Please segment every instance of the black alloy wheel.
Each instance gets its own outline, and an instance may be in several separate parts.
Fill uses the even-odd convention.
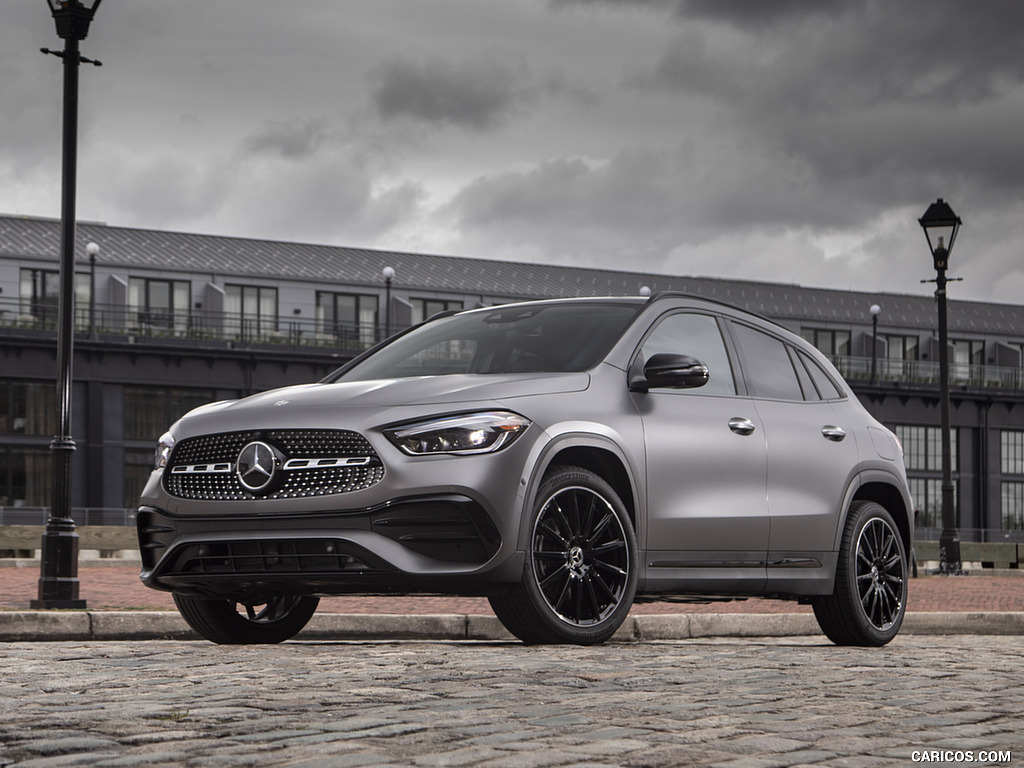
[[[632,524],[619,497],[605,481],[589,470],[569,467],[553,471],[541,486],[532,525],[523,582],[508,595],[490,599],[495,612],[509,630],[526,643],[567,643],[588,644],[602,642],[613,635],[629,612],[637,587],[637,549]]]
[[[904,543],[897,526],[889,512],[875,502],[857,502],[851,508],[843,538],[837,566],[835,590],[831,596],[815,598],[813,605],[816,618],[825,634],[836,643],[842,645],[880,646],[889,642],[898,632],[905,615],[908,589],[907,574],[907,558]]]
[[[319,598],[303,596],[282,596],[241,602],[225,599],[213,599],[197,598],[174,593],[174,601],[181,615],[190,626],[206,639],[219,644],[272,644],[282,642],[292,637],[304,628],[318,608]]]

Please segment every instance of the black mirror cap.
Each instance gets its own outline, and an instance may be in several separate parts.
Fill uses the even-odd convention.
[[[645,390],[652,388],[666,388],[683,389],[698,388],[706,385],[710,377],[709,369],[702,361],[687,355],[660,353],[652,356],[643,366],[643,375],[634,377],[630,382],[631,389]]]

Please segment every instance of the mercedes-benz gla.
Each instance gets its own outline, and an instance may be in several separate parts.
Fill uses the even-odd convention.
[[[204,637],[220,643],[279,642],[296,634],[313,615],[320,597],[345,594],[444,594],[486,596],[502,624],[526,643],[596,643],[613,636],[636,600],[764,596],[809,602],[825,634],[838,644],[882,645],[896,635],[905,614],[913,516],[900,447],[894,435],[869,415],[828,360],[807,342],[768,320],[715,302],[676,294],[647,298],[599,298],[520,303],[444,314],[401,333],[320,381],[206,405],[184,416],[162,437],[137,516],[145,585],[172,592],[182,616]]]

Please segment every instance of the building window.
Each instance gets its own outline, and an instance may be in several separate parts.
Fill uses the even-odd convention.
[[[887,356],[889,360],[919,360],[919,340],[917,336],[890,335],[879,335],[886,342]]]
[[[20,300],[19,313],[30,323],[43,326],[52,326],[56,324],[58,316],[60,284],[58,270],[32,269],[22,268],[20,272]],[[83,329],[87,327],[88,321],[90,282],[88,273],[76,273],[74,280],[75,320],[76,327]]]
[[[193,389],[138,386],[125,386],[124,391],[124,416],[125,440],[143,440],[154,442],[166,431],[171,424],[190,410],[215,399],[215,391],[208,389]]]
[[[1003,529],[1016,530],[1024,529],[1024,431],[1014,430],[1002,430],[1000,434],[1000,461],[1001,485],[1001,520]]]
[[[154,465],[153,451],[147,450],[130,450],[125,450],[124,469],[124,509],[137,509],[140,495],[149,477]]]
[[[378,296],[369,295],[317,292],[317,322],[318,332],[334,336],[342,347],[356,348],[369,346],[376,342],[377,332]]]
[[[270,286],[225,285],[225,329],[228,334],[243,339],[261,337],[278,330],[278,289]]]
[[[1002,430],[1000,434],[1001,460],[1000,459],[1001,473],[1005,475],[1017,475],[1024,476],[1024,431],[1010,430]]]
[[[151,331],[164,331],[182,333],[189,330],[191,293],[191,284],[187,281],[133,277],[129,279],[128,298],[129,309],[136,324],[142,328]]]
[[[941,472],[941,429],[937,427],[932,427],[901,425],[895,425],[893,430],[903,444],[905,463],[908,471],[918,471]],[[957,428],[952,428],[950,432],[951,438],[951,462],[955,473],[957,465]]]
[[[1001,486],[1001,522],[1003,530],[1024,530],[1024,481],[1002,481]]]
[[[819,350],[832,358],[849,356],[851,347],[851,332],[840,330],[812,329],[802,329],[802,336]]]
[[[953,340],[952,343],[954,350],[953,362],[958,365],[984,365],[985,361],[984,359],[985,343],[981,340]]]
[[[880,338],[884,340],[886,345],[886,357],[879,361],[880,368],[879,373],[884,378],[900,380],[912,374],[915,361],[919,360],[920,354],[919,338],[915,336],[880,334]]]
[[[458,309],[462,309],[464,305],[461,300],[452,300],[417,298],[412,298],[410,303],[412,307],[412,315],[411,320],[413,324],[419,323],[441,312]]]
[[[0,446],[0,507],[43,507],[50,503],[52,461],[49,449],[17,446],[4,447]]]
[[[985,362],[985,342],[980,340],[952,340],[953,354],[950,363],[950,380],[962,384],[981,384],[983,380],[981,367]]]
[[[911,490],[919,512],[917,524],[922,527],[942,527],[941,500],[941,478],[942,466],[941,443],[941,428],[909,425],[895,425],[891,428],[903,444],[904,458]],[[958,429],[952,428],[950,432],[951,440],[951,468],[955,487],[958,474]]]
[[[921,528],[930,528],[939,529],[943,528],[942,517],[942,511],[941,479],[908,476],[908,485],[917,509],[916,527]],[[935,534],[930,538],[938,538]]]
[[[54,383],[9,380],[0,382],[0,435],[9,434],[45,436],[53,436],[56,431],[56,388]]]

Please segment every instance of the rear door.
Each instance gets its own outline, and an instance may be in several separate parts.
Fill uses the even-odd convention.
[[[835,408],[832,401],[841,404],[842,393],[810,357],[776,336],[744,324],[733,323],[733,335],[740,350],[747,386],[756,398],[756,409],[767,439],[767,497],[771,526],[768,549],[768,573],[770,581],[830,579],[836,530],[845,493],[859,460],[853,424],[845,423],[856,410]]]

